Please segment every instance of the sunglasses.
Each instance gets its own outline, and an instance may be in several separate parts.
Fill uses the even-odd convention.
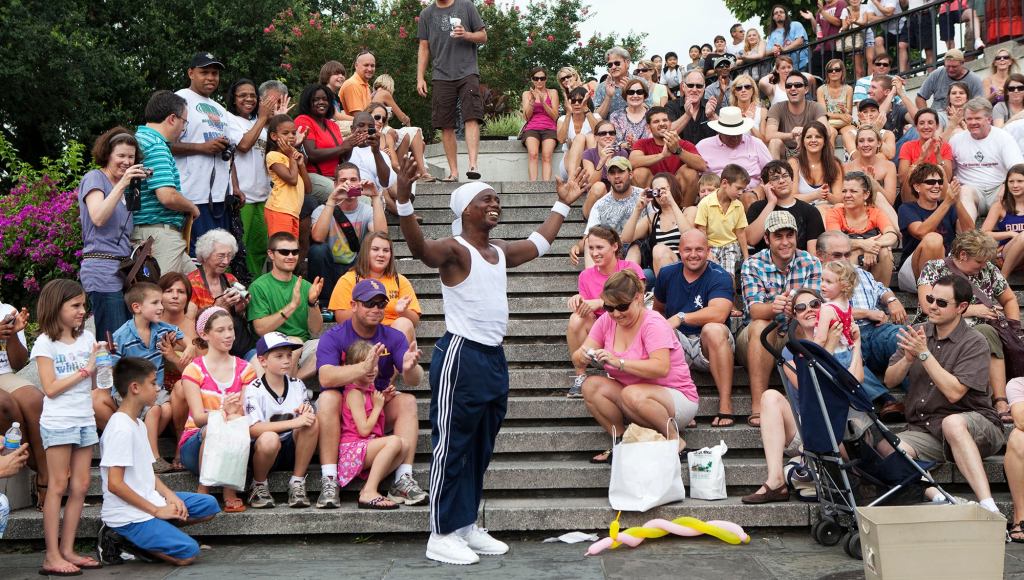
[[[1007,61],[1012,59],[1009,55],[997,55],[999,56],[995,56],[993,60],[998,61],[1007,60]]]
[[[785,89],[796,89],[803,88],[807,85],[804,83],[786,83],[785,85]]]
[[[573,104],[580,104],[584,103],[584,99],[580,99],[574,98],[575,99],[570,99],[570,103]]]
[[[735,86],[734,90],[736,91],[751,90],[753,89],[753,85],[749,84],[745,84],[743,85],[739,85]]]
[[[1007,92],[1024,92],[1024,85],[1012,85],[1008,87],[1006,89]]]
[[[614,136],[616,135],[616,131],[612,130],[608,130],[604,131],[599,131],[595,132],[595,135],[599,137],[610,136]]]
[[[845,259],[849,259],[852,254],[852,251],[845,252],[829,252],[830,257],[834,260]]]
[[[922,183],[931,186],[941,185],[945,182],[944,181],[943,179],[925,179],[920,182]]]
[[[283,248],[276,248],[271,250],[283,256],[298,256],[301,251],[297,248],[293,249],[287,248],[281,249]]]
[[[635,73],[638,74],[646,73],[651,71],[651,69],[641,68],[635,70]]]
[[[374,309],[385,309],[388,303],[388,299],[375,299],[368,301],[359,301],[364,307]]]
[[[559,83],[563,83],[566,81],[571,79],[573,77],[570,75],[564,75],[566,76],[558,77],[558,81]]]
[[[532,77],[533,82],[534,81],[546,81],[547,76],[536,76]]]
[[[386,117],[382,115],[373,115],[372,118],[376,121],[382,121],[386,120]]]
[[[838,73],[843,72],[843,69],[841,68],[831,68],[833,69],[828,69],[828,73]]]
[[[632,89],[625,91],[624,95],[631,96],[635,96],[637,95],[642,96],[646,96],[646,92],[642,89]]]
[[[690,83],[684,83],[687,88],[694,89],[702,89],[706,86],[704,84]]]
[[[615,305],[610,305],[606,303],[603,304],[603,309],[608,312],[616,311],[619,312],[625,312],[629,309],[632,304],[631,302]]]
[[[616,68],[622,65],[624,63],[621,61],[613,61],[607,63],[607,68]]]
[[[926,295],[926,300],[929,305],[934,304],[938,305],[941,308],[945,308],[950,305],[950,301],[946,300],[947,299],[935,298],[932,294]]]
[[[818,310],[821,306],[821,301],[817,299],[813,299],[807,303],[803,303],[795,304],[793,307],[794,312],[801,313],[807,310],[808,308]]]
[[[888,61],[879,61],[881,62],[876,62],[875,61],[874,66],[879,67],[890,67],[891,63]]]

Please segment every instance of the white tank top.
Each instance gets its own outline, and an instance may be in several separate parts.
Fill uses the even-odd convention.
[[[455,240],[468,249],[471,257],[470,270],[465,280],[452,288],[442,282],[442,294],[446,328],[449,333],[489,346],[497,346],[501,344],[506,333],[509,316],[507,292],[506,261],[502,250],[492,244],[498,255],[498,264],[491,264],[470,244],[460,236],[455,236]]]

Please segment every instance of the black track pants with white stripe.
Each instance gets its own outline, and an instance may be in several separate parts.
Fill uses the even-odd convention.
[[[506,412],[509,386],[508,369],[503,347],[490,347],[447,332],[435,345],[431,360],[430,375],[431,394],[430,414],[433,453],[430,474],[430,524],[432,533],[447,534],[475,522],[482,497],[484,477],[493,452],[495,440]]]

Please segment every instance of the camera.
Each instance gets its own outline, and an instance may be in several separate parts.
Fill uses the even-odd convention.
[[[224,161],[231,161],[234,156],[236,149],[236,144],[229,144],[220,154],[220,158]]]
[[[374,127],[369,127],[367,130],[367,134],[368,136],[372,136],[375,135],[376,131],[376,128]]]
[[[249,293],[244,285],[236,281],[229,289],[237,292],[242,300],[244,300],[248,297]]]
[[[129,184],[124,193],[124,198],[127,209],[131,212],[136,212],[141,210],[141,185],[145,178],[135,177],[130,180]],[[153,169],[144,167],[143,169],[147,179],[153,175]]]
[[[653,189],[647,189],[643,191],[645,195],[648,199],[655,199],[660,198],[661,192]]]
[[[348,189],[346,193],[348,198],[358,198],[362,193],[362,187],[354,187],[349,189]]]

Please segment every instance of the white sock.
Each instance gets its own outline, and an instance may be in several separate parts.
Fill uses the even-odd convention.
[[[412,464],[400,464],[395,472],[395,482],[397,483],[401,477],[407,474],[412,475]]]
[[[994,513],[999,513],[999,510],[992,497],[990,497],[979,501],[979,505],[984,508]]]
[[[945,496],[939,493],[937,493],[929,500],[933,503],[944,504],[948,501]]]
[[[321,472],[323,477],[330,477],[337,480],[338,473],[338,469],[337,464],[326,464],[321,466]]]
[[[299,477],[295,475],[291,476],[289,481],[289,485],[296,483],[298,483],[305,484],[306,478],[304,477]]]
[[[457,529],[454,533],[462,537],[466,536],[475,527],[475,523],[468,525],[461,528]]]
[[[262,481],[258,481],[254,480],[253,483],[254,487],[256,485],[265,485],[267,484],[267,480]]]

